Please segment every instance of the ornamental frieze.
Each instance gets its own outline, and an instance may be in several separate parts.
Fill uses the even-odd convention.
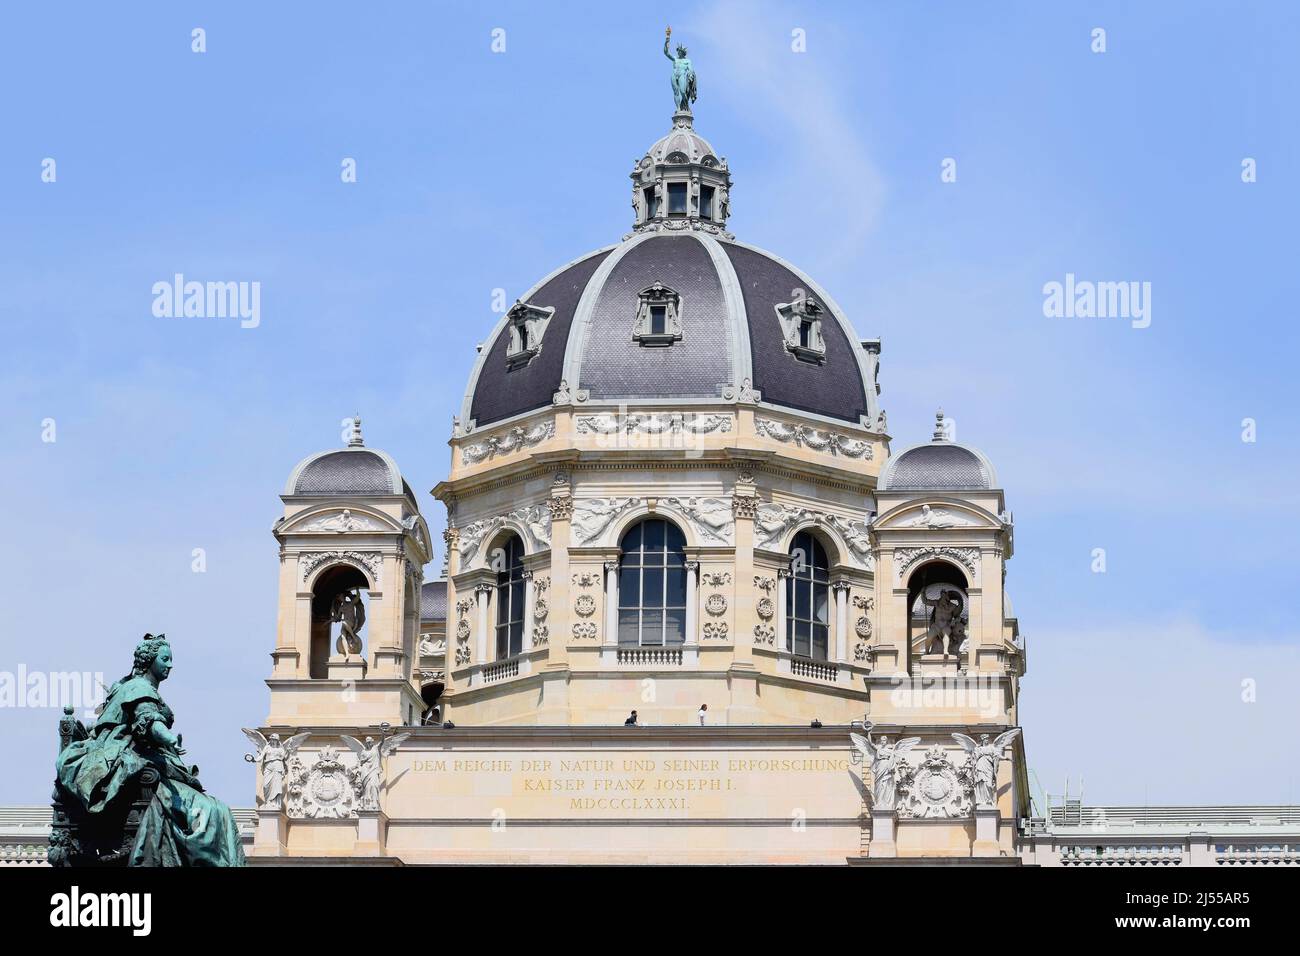
[[[302,581],[305,583],[316,569],[323,565],[333,563],[351,564],[367,571],[375,588],[381,584],[382,556],[379,552],[340,551],[306,552],[298,556],[298,564]]]
[[[799,424],[788,424],[768,419],[757,418],[754,426],[760,435],[783,444],[792,444],[818,452],[855,459],[871,460],[874,456],[871,442],[856,439],[827,430],[822,430]]]
[[[972,547],[936,546],[895,549],[894,558],[900,580],[904,576],[908,569],[922,559],[931,558],[947,558],[955,561],[968,570],[974,578],[977,574],[980,549]]]
[[[490,459],[499,454],[510,454],[523,448],[535,446],[553,437],[555,433],[554,420],[546,420],[527,428],[516,426],[500,436],[492,436],[461,448],[461,460],[463,465],[474,465]]]
[[[698,435],[730,432],[733,420],[728,415],[677,413],[652,413],[648,414],[603,414],[578,417],[575,423],[577,434],[611,435],[620,433],[656,435],[665,434],[687,434]]]

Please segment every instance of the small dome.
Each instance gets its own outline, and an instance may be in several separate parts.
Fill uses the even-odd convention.
[[[291,473],[283,494],[290,496],[405,495],[415,498],[393,459],[383,451],[364,447],[360,431],[360,420],[356,419],[348,447],[315,453],[302,460]]]
[[[678,120],[670,132],[655,142],[647,151],[646,158],[641,161],[641,165],[646,166],[647,162],[659,164],[685,165],[698,163],[707,166],[719,166],[720,162],[711,144],[694,130],[688,121]]]
[[[934,437],[930,443],[909,448],[891,458],[882,471],[878,485],[879,490],[955,491],[988,490],[996,487],[997,481],[992,465],[984,455],[975,449],[948,440],[942,410],[937,417]]]

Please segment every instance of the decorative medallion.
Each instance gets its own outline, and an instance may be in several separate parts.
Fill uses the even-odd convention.
[[[575,600],[575,610],[580,616],[589,617],[596,611],[596,600],[590,595],[586,594],[582,594]]]
[[[706,610],[710,615],[719,616],[723,614],[727,611],[728,603],[725,597],[715,592],[706,599]]]
[[[764,597],[759,599],[756,605],[756,610],[760,618],[764,620],[770,620],[773,616],[775,612],[775,604],[769,597]]]
[[[936,745],[927,750],[920,767],[900,766],[898,789],[900,797],[899,816],[915,818],[951,818],[967,816],[971,813],[973,788],[969,768],[956,768],[943,748]]]
[[[290,817],[317,819],[338,819],[356,816],[355,794],[358,783],[355,769],[344,765],[336,748],[328,745],[316,754],[313,762],[309,766],[299,754],[292,757],[287,790],[287,812]]]

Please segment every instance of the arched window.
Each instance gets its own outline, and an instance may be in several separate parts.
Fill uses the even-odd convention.
[[[796,535],[791,547],[791,572],[787,579],[786,606],[786,650],[796,655],[821,660],[828,659],[829,635],[829,564],[826,550],[810,531],[802,531]]]
[[[686,630],[686,579],[684,535],[676,526],[662,519],[647,519],[634,526],[622,537],[619,588],[618,641],[623,646],[647,646],[679,645],[684,643]]]
[[[523,546],[518,536],[512,535],[492,551],[490,559],[497,572],[496,597],[496,660],[503,660],[522,654],[525,607],[525,582],[523,574]]]

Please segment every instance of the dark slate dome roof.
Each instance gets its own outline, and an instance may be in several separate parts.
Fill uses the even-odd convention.
[[[290,496],[406,495],[414,499],[414,494],[402,476],[394,460],[386,453],[377,449],[364,447],[360,432],[360,421],[357,419],[352,438],[347,447],[319,452],[305,458],[294,468],[286,484],[284,495]]]
[[[790,264],[763,250],[698,230],[638,232],[618,245],[595,251],[553,272],[521,297],[522,302],[541,309],[553,309],[538,352],[525,364],[511,367],[506,355],[510,337],[507,318],[502,318],[481,351],[465,397],[461,419],[480,428],[551,404],[563,381],[570,390],[585,390],[590,401],[719,397],[721,386],[740,387],[748,378],[764,402],[852,422],[878,413],[871,362],[840,309],[813,280]],[[640,293],[658,282],[680,295],[682,337],[667,347],[644,347],[632,337]],[[777,307],[801,296],[811,296],[824,310],[821,325],[826,354],[820,363],[802,360],[786,348]]]
[[[956,491],[986,490],[998,487],[996,475],[990,461],[978,450],[947,440],[942,412],[939,413],[934,437],[930,443],[911,447],[892,457],[881,471],[878,486],[879,490]]]
[[[445,622],[447,618],[447,580],[436,580],[423,583],[421,588],[420,623]]]

